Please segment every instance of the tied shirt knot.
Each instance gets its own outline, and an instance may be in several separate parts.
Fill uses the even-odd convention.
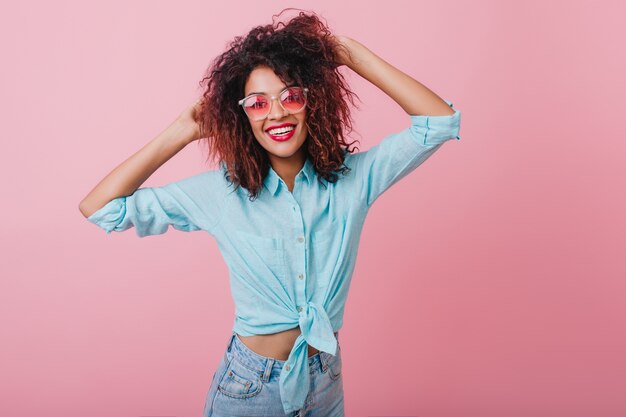
[[[284,409],[286,413],[292,412],[302,408],[307,395],[307,391],[298,388],[310,386],[310,377],[308,361],[308,344],[321,351],[336,355],[337,349],[337,341],[329,318],[325,310],[319,305],[313,302],[308,302],[297,310],[301,333],[297,338],[286,362],[281,371],[279,384],[281,396],[283,400]]]

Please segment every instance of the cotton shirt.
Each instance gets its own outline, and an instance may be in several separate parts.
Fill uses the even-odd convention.
[[[354,269],[361,232],[368,210],[381,194],[420,165],[447,141],[453,139],[459,140],[460,113],[447,101],[456,113],[443,116],[410,115],[410,126],[399,132],[388,135],[378,144],[365,151],[345,154],[344,164],[352,170],[346,175],[339,174],[338,182],[330,183],[318,176],[309,158],[296,176],[292,192],[271,167],[257,199],[251,202],[243,186],[237,189],[225,179],[225,166],[158,187],[139,188],[132,195],[115,198],[86,219],[108,232],[122,232],[134,226],[138,237],[165,233],[170,225],[175,229],[188,232],[202,230],[213,236],[228,267],[231,291],[235,306],[234,332],[244,336],[275,333],[298,327],[301,331],[280,373],[280,393],[285,414],[301,409],[309,390],[308,345],[333,355],[337,354],[337,342],[333,333],[342,327],[345,304]]]

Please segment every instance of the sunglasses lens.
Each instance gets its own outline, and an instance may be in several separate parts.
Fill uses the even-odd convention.
[[[244,101],[243,106],[247,114],[252,118],[259,118],[263,117],[268,113],[270,104],[267,98],[261,95],[257,95],[248,98]]]
[[[289,88],[283,92],[280,99],[283,106],[287,111],[292,112],[296,112],[300,110],[304,107],[306,103],[306,98],[303,89],[299,87],[293,87]]]

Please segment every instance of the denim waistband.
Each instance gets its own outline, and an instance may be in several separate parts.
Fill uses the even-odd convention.
[[[234,355],[239,363],[251,370],[257,372],[263,381],[267,382],[271,376],[277,379],[286,361],[263,356],[253,351],[244,344],[234,330],[228,342],[225,354],[225,359],[228,364]],[[320,351],[309,357],[308,356],[309,373],[313,373],[320,370],[326,371],[329,353]],[[338,332],[334,332],[335,336],[338,343]]]

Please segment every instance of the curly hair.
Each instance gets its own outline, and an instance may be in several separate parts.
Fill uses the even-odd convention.
[[[345,48],[336,41],[328,28],[314,12],[301,12],[286,23],[273,21],[288,8],[273,16],[271,24],[254,27],[247,35],[235,37],[225,52],[215,58],[200,83],[204,88],[204,101],[197,120],[203,137],[209,148],[209,155],[214,154],[226,168],[225,177],[231,182],[248,190],[250,200],[256,199],[262,188],[263,181],[269,171],[270,163],[267,152],[256,140],[248,119],[238,102],[244,95],[244,86],[249,75],[257,66],[266,66],[272,69],[281,81],[292,80],[302,86],[308,86],[306,127],[308,135],[303,145],[318,175],[318,181],[337,182],[336,170],[345,175],[351,169],[344,165],[345,153],[355,151],[349,148],[355,141],[346,144],[345,136],[352,131],[352,121],[348,101],[357,108],[354,98],[360,99],[348,86],[336,63],[339,48]]]

